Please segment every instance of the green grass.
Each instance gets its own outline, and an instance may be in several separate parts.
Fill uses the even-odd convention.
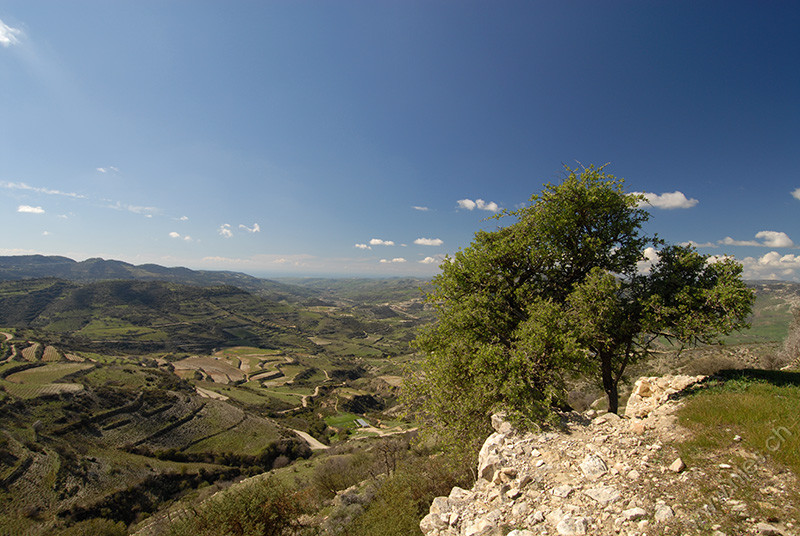
[[[355,428],[358,426],[355,422],[357,419],[362,418],[358,415],[347,413],[339,413],[339,414],[325,418],[326,423],[330,426],[336,428]]]
[[[775,504],[765,492],[765,485],[773,485],[772,476],[787,470],[800,478],[800,373],[765,370],[744,370],[740,371],[724,371],[707,387],[688,397],[678,413],[679,423],[692,431],[691,438],[677,446],[681,457],[690,467],[695,467],[709,474],[719,473],[722,461],[729,466],[724,475],[708,479],[707,484],[693,491],[700,503],[730,498],[746,502],[759,517],[779,519],[788,514],[786,508],[800,503],[800,492],[790,488],[784,504]],[[719,523],[723,530],[734,530],[738,522],[733,514],[720,510]]]
[[[56,382],[65,376],[84,369],[92,368],[95,365],[83,363],[60,363],[58,364],[51,364],[26,370],[9,375],[6,379],[11,382],[17,383],[36,384],[44,384]]]
[[[167,334],[162,331],[140,326],[136,326],[129,322],[117,318],[103,317],[105,318],[95,319],[75,333],[93,339],[135,338],[142,340],[166,340]]]
[[[742,446],[784,466],[800,478],[800,373],[793,373],[773,371],[740,371],[727,374],[727,378],[689,398],[679,412],[679,422],[694,432],[692,439],[683,444],[684,453],[690,457],[704,451],[734,448],[737,444],[733,436],[740,435]]]

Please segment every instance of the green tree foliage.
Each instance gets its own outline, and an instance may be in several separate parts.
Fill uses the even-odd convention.
[[[426,356],[421,372],[409,379],[407,397],[418,402],[417,409],[447,441],[483,435],[491,412],[502,409],[518,420],[537,422],[548,417],[551,408],[564,400],[563,378],[570,373],[590,374],[602,382],[612,412],[618,409],[618,384],[627,366],[646,356],[659,336],[685,344],[709,341],[744,326],[754,298],[741,279],[741,266],[727,258],[713,262],[690,247],[666,246],[655,237],[644,234],[641,228],[650,216],[641,206],[644,197],[623,192],[623,181],[592,167],[567,170],[567,176],[559,185],[548,185],[523,208],[502,213],[498,218],[515,218],[517,222],[493,231],[478,231],[472,244],[444,261],[441,272],[433,279],[427,300],[437,312],[438,321],[420,332],[415,344]],[[663,248],[649,272],[641,273],[648,247]]]

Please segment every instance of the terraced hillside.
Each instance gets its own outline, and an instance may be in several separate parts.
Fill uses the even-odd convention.
[[[201,397],[192,385],[168,371],[132,363],[105,363],[88,361],[82,363],[6,361],[0,365],[0,492],[0,533],[40,533],[51,527],[100,516],[129,523],[148,512],[156,510],[161,503],[207,482],[268,470],[279,455],[289,460],[311,454],[303,439],[271,420],[228,401]]]

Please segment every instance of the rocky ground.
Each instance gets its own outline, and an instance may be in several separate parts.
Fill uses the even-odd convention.
[[[675,412],[681,401],[673,395],[702,377],[642,378],[636,385],[624,417],[593,411],[565,415],[564,430],[521,434],[499,416],[492,417],[495,431],[486,441],[479,457],[479,479],[470,491],[455,487],[448,497],[437,497],[420,526],[426,536],[455,536],[608,535],[639,536],[701,534],[720,536],[749,534],[800,536],[800,510],[791,501],[798,484],[793,474],[774,467],[768,461],[740,448],[729,458],[711,459],[690,467],[680,459],[677,444],[685,439],[689,431],[679,426]]]

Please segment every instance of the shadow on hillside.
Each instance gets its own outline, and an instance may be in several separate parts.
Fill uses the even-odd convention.
[[[722,370],[707,378],[704,383],[715,380],[724,382],[733,380],[742,381],[765,381],[777,386],[800,386],[800,372],[793,372],[776,370],[756,369],[729,369],[727,370]]]
[[[690,396],[703,390],[709,387],[730,381],[751,382],[766,382],[776,386],[796,386],[800,387],[800,372],[792,372],[776,370],[762,369],[725,369],[706,377],[705,379],[669,396],[668,400],[679,400],[685,397]]]

